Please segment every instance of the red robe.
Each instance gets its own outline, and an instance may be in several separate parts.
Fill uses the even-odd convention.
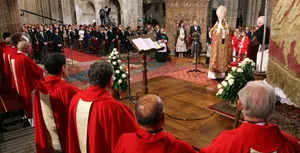
[[[201,149],[200,153],[250,153],[250,150],[254,150],[257,152],[267,153],[271,153],[277,151],[277,153],[300,153],[300,147],[296,139],[290,135],[283,132],[275,125],[269,124],[262,126],[254,124],[248,123],[243,123],[239,128],[232,130],[223,132],[212,142],[211,146]]]
[[[243,36],[245,37],[241,38],[240,45],[239,54],[243,55],[247,55],[248,53],[249,40],[248,36]]]
[[[12,74],[17,92],[18,92],[22,99],[22,101],[25,105],[26,114],[27,118],[32,118],[32,101],[33,101],[32,97],[34,93],[33,92],[35,88],[35,82],[40,79],[43,78],[43,71],[35,62],[22,52],[18,51],[17,53],[12,56],[11,61]]]
[[[79,153],[83,152],[92,153],[111,153],[113,150],[120,136],[124,133],[129,133],[134,132],[139,128],[136,122],[132,112],[127,106],[122,103],[115,100],[107,90],[96,86],[90,86],[89,88],[75,95],[70,104],[69,111],[68,139],[68,153]]]
[[[59,150],[65,152],[66,148],[66,144],[68,119],[68,110],[69,104],[74,95],[79,91],[79,89],[62,80],[61,78],[54,76],[49,76],[44,79],[37,81],[36,86],[35,98],[34,105],[35,136],[36,140],[36,153],[44,153],[53,152],[53,150]]]
[[[240,44],[239,40],[236,35],[233,35],[232,40],[232,48],[235,49],[236,53],[238,53],[239,49],[239,42]]]
[[[3,87],[4,91],[2,92],[9,92],[13,90],[11,89],[15,89],[12,76],[11,65],[11,59],[14,54],[16,54],[17,50],[18,50],[17,48],[5,45],[2,48],[3,54],[2,52],[3,57],[4,71],[4,78]]]
[[[125,134],[121,136],[118,142],[114,151],[114,153],[195,153],[195,151],[190,144],[180,140],[178,140],[170,133],[165,131],[161,131],[157,133],[153,134],[150,133],[144,130],[141,130],[135,133]]]

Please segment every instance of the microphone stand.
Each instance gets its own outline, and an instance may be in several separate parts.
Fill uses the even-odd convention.
[[[187,73],[194,72],[194,76],[197,77],[197,72],[204,73],[206,73],[199,70],[198,69],[197,67],[198,63],[198,56],[200,53],[198,54],[197,46],[198,48],[200,38],[199,38],[200,36],[198,32],[199,37],[193,37],[192,39],[194,44],[193,48],[194,52],[194,57],[196,57],[195,62],[195,68],[191,70],[187,71]]]

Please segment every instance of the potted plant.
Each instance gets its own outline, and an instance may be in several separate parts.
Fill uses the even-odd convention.
[[[238,92],[250,81],[255,80],[254,76],[253,72],[254,73],[255,64],[251,59],[247,58],[246,58],[240,63],[239,63],[237,67],[232,67],[231,72],[229,72],[224,81],[223,81],[219,84],[218,85],[218,89],[219,89],[216,95],[217,97],[231,102],[231,106],[236,107],[236,103],[238,99]]]
[[[116,48],[114,48],[109,57],[109,62],[113,65],[114,69],[114,82],[112,87],[113,91],[113,96],[118,99],[120,98],[120,92],[123,92],[127,90],[128,86],[128,76],[127,71],[125,65],[121,64],[120,54],[119,53]]]

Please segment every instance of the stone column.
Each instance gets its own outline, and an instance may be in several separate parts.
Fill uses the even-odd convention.
[[[234,30],[236,27],[237,12],[238,10],[238,0],[224,0],[224,5],[227,9],[227,22]]]
[[[0,0],[0,21],[0,32],[6,32],[17,33],[21,31],[20,25],[21,27],[20,18],[20,13],[18,5],[18,0]]]
[[[51,18],[55,19],[56,20],[62,21],[63,20],[62,13],[62,6],[61,2],[62,4],[61,0],[51,0],[50,2],[51,8],[50,15],[51,13]]]
[[[62,12],[62,16],[64,24],[74,24],[75,22],[75,7],[74,0],[61,0]]]

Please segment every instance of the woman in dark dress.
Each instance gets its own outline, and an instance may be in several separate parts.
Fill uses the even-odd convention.
[[[61,51],[63,42],[63,39],[61,34],[59,34],[59,29],[57,28],[56,27],[53,39],[53,53],[59,53],[63,52]]]
[[[157,51],[155,55],[157,63],[158,62],[166,62],[167,60],[167,59],[169,52],[167,45],[168,39],[168,37],[164,30],[164,28],[161,28],[159,32],[157,34],[156,39],[160,45],[160,46],[164,47],[166,47],[162,50]]]

